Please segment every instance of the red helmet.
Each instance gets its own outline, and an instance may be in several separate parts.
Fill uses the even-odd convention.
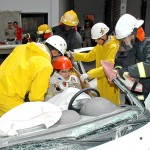
[[[62,56],[58,58],[53,61],[53,68],[56,69],[60,70],[65,69],[71,69],[72,68],[72,64],[70,60],[70,59],[65,56]]]

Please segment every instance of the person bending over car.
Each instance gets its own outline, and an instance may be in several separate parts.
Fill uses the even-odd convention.
[[[30,43],[17,46],[15,48],[12,52],[4,61],[1,65],[0,68],[0,116],[1,116],[13,108],[27,101],[33,102],[36,101],[44,101],[45,94],[47,91],[48,87],[48,83],[50,79],[50,75],[52,74],[53,70],[53,68],[51,64],[51,61],[64,54],[67,48],[67,45],[65,41],[62,37],[56,35],[49,38],[48,38],[44,44],[36,43],[32,42]]]

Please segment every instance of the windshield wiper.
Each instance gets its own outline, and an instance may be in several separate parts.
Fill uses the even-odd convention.
[[[7,150],[8,146],[10,150],[11,149],[15,149],[18,150],[23,148],[24,149],[30,149],[28,148],[36,149],[40,149],[44,150],[47,149],[45,150],[56,148],[56,147],[59,148],[64,146],[64,150],[66,147],[69,148],[71,147],[71,149],[74,148],[76,149],[76,147],[84,149],[86,147],[90,148],[89,147],[94,145],[95,146],[108,142],[114,139],[112,138],[95,139],[85,140],[87,139],[83,140],[77,140],[76,138],[72,137],[60,137],[62,138],[52,139],[38,140],[25,142],[7,146],[2,148],[3,150]]]
[[[125,127],[124,126],[122,130],[118,130],[117,133],[118,136],[119,134],[119,137],[125,135],[134,131],[138,129],[143,126],[145,125],[143,124],[148,124],[146,123],[150,122],[150,118],[146,119],[139,120],[131,121],[126,122],[126,126]]]
[[[72,137],[60,137],[62,138],[50,139],[40,140],[30,141],[26,142],[13,145],[14,146],[9,146],[10,148],[17,147],[23,147],[29,145],[35,146],[37,147],[41,147],[43,145],[51,145],[51,146],[55,144],[81,144],[79,145],[88,144],[96,144],[105,143],[110,141],[114,139],[115,138],[110,138],[96,139],[90,140],[92,139],[88,140],[77,140],[76,138]]]
[[[131,121],[127,122],[127,124],[144,124],[150,122],[150,118],[146,119]]]
[[[88,140],[89,139],[83,140],[85,139],[79,140],[78,138],[72,137],[60,137],[62,138],[53,139],[49,140],[51,141],[64,143],[65,142],[78,143],[78,144],[83,143],[98,143],[96,142],[100,143],[104,143],[112,140],[115,139],[110,137],[101,139],[96,139],[90,140],[92,139]]]

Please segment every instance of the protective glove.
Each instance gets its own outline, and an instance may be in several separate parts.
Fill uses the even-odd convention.
[[[128,73],[127,68],[120,68],[122,69],[118,69],[119,76],[120,76],[124,81],[127,75],[129,76],[129,71]]]
[[[67,57],[72,58],[74,57],[75,53],[76,52],[68,51],[66,53]]]
[[[126,78],[126,76],[129,76],[129,72],[124,72],[123,77]]]
[[[113,79],[115,79],[116,78],[118,74],[118,70],[114,70],[116,69],[112,70],[112,73],[108,75],[107,74],[108,80],[111,84],[113,84]]]
[[[87,79],[89,78],[89,74],[85,73],[86,74],[82,74],[80,77],[80,80],[83,82]]]

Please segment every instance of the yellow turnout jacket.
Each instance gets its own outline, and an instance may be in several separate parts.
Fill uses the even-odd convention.
[[[42,46],[38,46],[34,42],[22,45],[16,47],[0,66],[0,116],[1,116],[9,110],[23,103],[26,95],[27,93],[30,101],[44,101],[44,96],[47,91],[50,78],[51,73],[52,75],[53,68],[52,68],[50,55],[46,52],[46,48],[43,44],[43,48],[42,50]]]
[[[96,68],[91,70],[87,72],[89,74],[90,78],[97,78],[97,83],[98,91],[99,91],[101,96],[105,98],[110,100],[111,101],[115,104],[119,105],[120,103],[120,92],[118,88],[113,84],[110,84],[103,70],[103,68],[100,62],[102,60],[104,60],[115,63],[114,62],[114,60],[117,52],[119,48],[119,42],[114,38],[112,38],[112,39],[103,45],[103,46],[98,44],[88,53],[75,53],[74,57],[74,61],[79,61],[79,60],[84,62],[88,62],[96,60]]]

